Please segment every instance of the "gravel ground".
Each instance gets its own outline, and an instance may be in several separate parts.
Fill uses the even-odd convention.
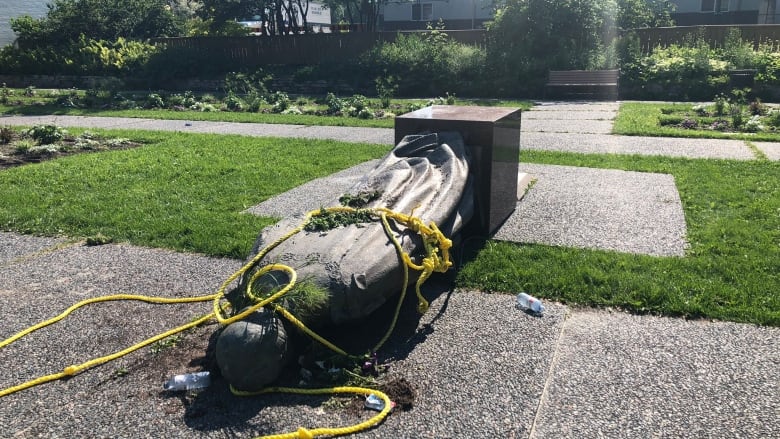
[[[380,354],[387,367],[385,380],[406,380],[415,394],[409,410],[397,409],[384,423],[355,437],[450,438],[473,437],[545,438],[578,437],[778,437],[780,329],[738,324],[662,318],[567,307],[549,302],[544,316],[533,316],[515,308],[513,296],[460,290],[450,292],[441,276],[428,284],[424,294],[432,300],[429,312],[420,318],[414,312],[414,297],[406,301],[396,332]],[[209,368],[205,358],[215,324],[186,333],[174,346],[155,354],[148,348],[66,380],[49,383],[2,398],[0,406],[0,437],[128,437],[250,437],[316,427],[349,425],[370,417],[359,398],[335,398],[279,395],[245,398],[233,397],[217,374],[209,388],[199,394],[167,394],[160,384],[172,374]],[[102,294],[130,291],[175,296],[212,291],[240,262],[120,245],[85,247],[78,244],[40,253],[50,242],[2,233],[3,242],[27,241],[32,253],[0,267],[5,286],[0,298],[5,315],[0,324],[0,335],[6,337],[35,322],[54,315],[77,300]],[[0,384],[4,388],[123,347],[205,312],[206,305],[155,306],[136,303],[116,303],[93,306],[0,350],[0,364],[6,365]],[[380,333],[387,323],[387,314],[365,322],[362,331]],[[353,335],[359,325],[344,332]]]

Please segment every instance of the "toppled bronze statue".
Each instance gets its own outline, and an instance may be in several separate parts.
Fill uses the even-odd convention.
[[[429,275],[433,269],[446,270],[447,237],[455,236],[471,218],[474,210],[473,186],[466,149],[459,134],[446,132],[407,136],[367,175],[349,191],[329,206],[304,218],[284,218],[277,224],[262,231],[254,246],[250,261],[237,284],[226,296],[235,312],[246,316],[229,324],[218,337],[216,348],[217,361],[223,375],[237,390],[258,391],[278,378],[292,352],[285,323],[278,314],[290,314],[311,330],[345,323],[365,318],[410,285]],[[260,301],[276,295],[289,284],[293,287],[267,306],[253,311],[251,307]],[[427,267],[420,271],[411,270],[405,284],[406,265]],[[402,254],[407,254],[410,258],[405,263]]]

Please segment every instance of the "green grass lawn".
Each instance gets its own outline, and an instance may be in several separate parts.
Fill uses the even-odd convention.
[[[588,155],[531,151],[523,151],[520,160],[526,162],[673,174],[680,194],[688,228],[689,250],[684,258],[632,255],[614,252],[488,241],[458,275],[458,283],[463,286],[503,292],[526,291],[544,298],[586,305],[611,306],[641,312],[712,318],[780,326],[780,187],[780,163],[765,161],[692,160],[674,158],[608,155]]]
[[[620,110],[614,122],[613,129],[613,134],[659,137],[715,138],[720,139],[737,139],[751,141],[767,141],[780,142],[780,131],[766,131],[751,133],[721,132],[713,130],[680,128],[675,126],[662,125],[661,121],[665,118],[664,111],[686,116],[692,119],[698,118],[693,110],[694,104],[686,103],[649,103],[625,102],[620,105]],[[727,115],[723,120],[730,120]]]
[[[385,146],[296,139],[254,138],[231,135],[219,135],[125,131],[100,131],[106,135],[142,140],[146,146],[129,150],[83,154],[0,171],[0,228],[27,233],[87,237],[99,234],[118,240],[146,246],[160,247],[237,258],[246,257],[260,228],[276,222],[275,218],[261,218],[239,212],[268,198],[315,178],[324,176],[364,161],[382,156],[390,149]]]

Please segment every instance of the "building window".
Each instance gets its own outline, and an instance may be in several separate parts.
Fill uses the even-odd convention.
[[[714,12],[715,0],[702,0],[701,3],[701,11],[704,12]]]
[[[718,9],[717,7],[718,12],[728,12],[729,10],[729,0],[719,0],[717,3]]]
[[[432,19],[432,3],[420,3],[412,5],[412,21],[427,21]]]

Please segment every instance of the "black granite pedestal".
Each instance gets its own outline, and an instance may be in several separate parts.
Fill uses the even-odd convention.
[[[430,132],[456,131],[460,133],[472,157],[473,169],[476,185],[476,204],[475,233],[492,236],[498,228],[514,211],[518,198],[518,168],[520,141],[521,111],[515,108],[493,107],[435,105],[399,116],[395,120],[395,141],[396,145],[405,135]]]

